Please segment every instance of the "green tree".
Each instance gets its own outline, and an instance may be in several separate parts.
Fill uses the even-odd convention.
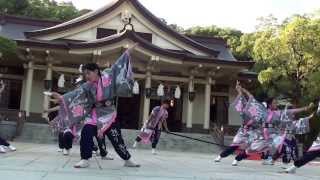
[[[71,2],[66,3],[68,2],[57,3],[56,1],[52,0],[9,0],[11,1],[5,0],[0,0],[0,13],[3,14],[15,15],[24,16],[42,19],[59,20],[65,21],[68,20],[75,18],[83,14],[88,12],[88,10],[83,10],[79,11]]]
[[[305,100],[314,98],[315,94],[312,95],[308,92],[313,91],[309,84],[310,80],[314,80],[315,73],[319,72],[320,62],[320,23],[319,19],[314,19],[307,16],[295,16],[288,19],[282,24],[278,25],[267,23],[263,26],[262,31],[256,33],[256,38],[253,50],[254,59],[259,63],[269,67],[259,73],[259,80],[266,88],[271,90],[273,95],[283,94],[293,98],[296,104]]]
[[[28,0],[0,0],[0,13],[3,14],[8,14],[23,15],[24,10],[30,5]]]
[[[9,59],[16,58],[16,49],[17,47],[15,42],[13,41],[0,36],[0,59],[3,60],[7,60]]]
[[[211,37],[219,37],[225,39],[230,47],[235,57],[240,60],[247,60],[252,59],[252,57],[247,55],[251,54],[246,50],[245,49],[245,45],[247,45],[251,43],[251,42],[247,41],[252,39],[248,38],[250,36],[247,36],[242,39],[242,37],[244,34],[240,31],[235,29],[229,28],[221,28],[214,25],[211,26],[203,27],[198,26],[190,28],[184,31],[187,34],[193,35],[197,35]],[[237,47],[241,46],[242,45],[240,49]],[[250,47],[246,48],[249,49],[249,48]]]

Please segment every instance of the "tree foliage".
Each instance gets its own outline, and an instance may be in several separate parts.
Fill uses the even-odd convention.
[[[88,10],[82,10],[80,11],[70,2],[57,3],[56,1],[52,0],[0,0],[0,13],[3,14],[15,15],[24,16],[42,19],[59,20],[64,21],[72,19],[77,17],[83,14],[84,13],[88,12]]]
[[[6,60],[14,58],[16,58],[16,43],[13,41],[0,36],[0,59],[2,60]]]
[[[263,31],[256,32],[257,37],[256,37],[253,49],[253,56],[257,63],[267,66],[267,68],[261,71],[259,75],[259,81],[267,88],[274,89],[276,93],[275,95],[283,94],[293,98],[297,103],[316,98],[316,94],[314,91],[317,87],[312,87],[312,84],[315,85],[313,81],[317,80],[316,76],[319,70],[320,66],[320,23],[319,19],[315,19],[307,16],[295,16],[288,19],[280,25],[276,25],[268,23],[263,27]]]
[[[214,25],[211,26],[203,27],[198,26],[190,28],[184,31],[187,34],[193,35],[197,35],[211,37],[219,37],[225,39],[230,47],[235,57],[240,60],[246,60],[251,58],[247,56],[246,55],[247,51],[246,53],[243,49],[237,49],[241,44],[241,38],[244,34],[239,30],[234,29],[230,28],[221,28]]]

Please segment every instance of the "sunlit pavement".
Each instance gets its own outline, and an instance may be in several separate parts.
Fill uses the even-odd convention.
[[[85,169],[76,169],[72,167],[79,159],[79,146],[75,146],[72,151],[70,156],[63,156],[62,153],[57,152],[57,147],[54,145],[43,145],[27,143],[12,143],[19,149],[15,152],[0,154],[0,180],[54,180],[111,180],[142,180],[146,179],[151,180],[166,179],[170,180],[179,179],[201,180],[204,179],[211,180],[215,179],[258,180],[280,180],[286,180],[320,179],[320,166],[316,164],[308,165],[298,170],[296,174],[280,174],[281,168],[281,163],[273,166],[262,166],[260,161],[244,161],[237,167],[231,166],[233,156],[225,159],[220,163],[214,163],[213,160],[214,155],[210,154],[169,152],[159,151],[157,155],[152,155],[150,150],[130,149],[134,161],[141,164],[141,168],[129,168],[123,167],[123,162],[116,154],[110,146],[110,154],[116,159],[112,161],[101,160],[100,157],[95,156],[90,161],[90,167]]]

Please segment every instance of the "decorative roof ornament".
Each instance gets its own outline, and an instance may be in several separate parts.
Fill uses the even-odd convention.
[[[125,25],[124,23],[124,26],[122,30],[121,29],[120,33],[126,32],[124,31],[130,30],[134,32],[135,31],[134,28],[133,24],[131,22],[131,17]]]
[[[128,10],[125,10],[125,11],[121,13],[121,20],[125,23],[129,23],[131,21],[132,15]]]

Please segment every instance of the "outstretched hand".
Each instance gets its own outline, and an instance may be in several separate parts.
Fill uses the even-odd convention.
[[[52,95],[51,96],[55,99],[59,99],[60,100],[62,96],[62,95],[56,92],[52,92]]]
[[[310,110],[311,109],[315,106],[314,103],[310,103],[308,107],[306,108]]]
[[[236,89],[238,92],[239,93],[241,93],[242,88],[239,81],[238,82],[237,80]]]

